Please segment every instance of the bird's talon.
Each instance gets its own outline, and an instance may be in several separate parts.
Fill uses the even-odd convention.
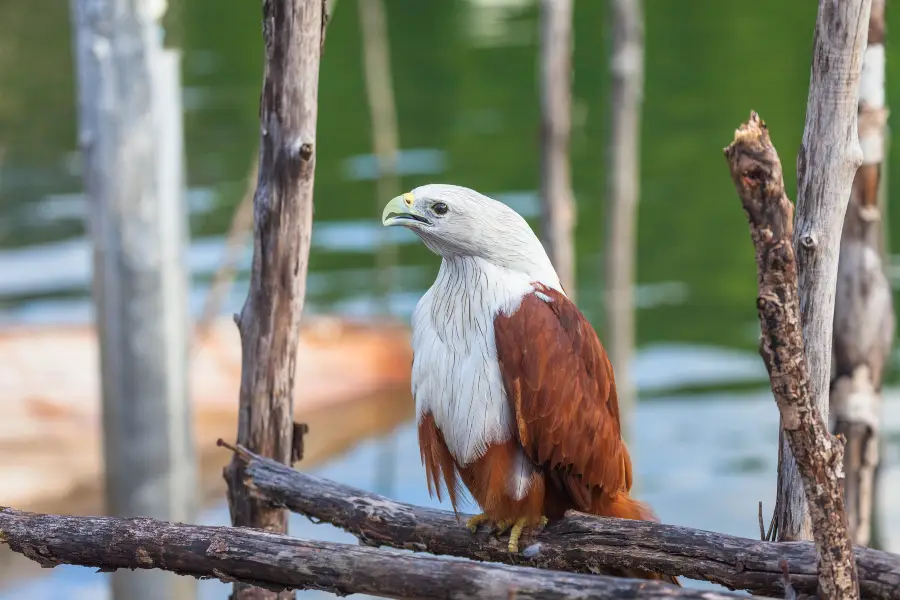
[[[488,521],[488,517],[484,514],[479,514],[473,516],[467,520],[466,525],[470,532],[475,533],[480,525]]]
[[[528,521],[524,518],[519,518],[512,527],[509,540],[508,547],[509,552],[514,553],[518,553],[519,551],[518,543],[524,530],[527,526]],[[533,531],[539,531],[547,525],[549,521],[546,516],[542,516],[538,523],[532,527]]]

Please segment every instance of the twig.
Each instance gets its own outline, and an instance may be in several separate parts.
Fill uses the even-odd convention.
[[[778,562],[782,570],[782,579],[783,583],[785,600],[797,600],[797,595],[792,586],[788,562],[784,559]]]
[[[794,586],[807,595],[816,590],[816,551],[812,542],[771,543],[682,527],[642,521],[600,518],[575,512],[544,529],[519,556],[508,553],[506,543],[485,532],[473,536],[455,515],[448,511],[420,507],[305,474],[237,447],[236,453],[246,464],[245,472],[254,495],[320,522],[328,522],[357,536],[362,543],[475,559],[577,572],[592,573],[604,568],[635,568],[715,582],[732,589],[745,589],[754,593],[780,597],[783,592],[779,559],[788,559],[794,568]],[[868,599],[900,600],[900,556],[876,550],[856,548],[862,587]]]
[[[252,529],[174,524],[147,518],[77,517],[28,513],[0,508],[0,541],[45,567],[72,564],[112,571],[119,569],[162,569],[184,575],[243,583],[268,590],[301,589],[325,590],[340,595],[364,593],[403,599],[468,599],[507,600],[513,591],[517,599],[549,600],[570,598],[732,600],[743,597],[737,594],[678,587],[662,582],[555,572],[531,568],[442,559],[407,553],[328,542],[309,541]]]
[[[816,404],[811,387],[801,327],[796,264],[792,245],[793,223],[793,207],[785,193],[780,160],[763,121],[752,111],[749,121],[735,131],[735,139],[725,150],[733,181],[749,221],[757,261],[759,294],[757,304],[761,326],[761,354],[768,370],[775,399],[779,409],[784,430],[802,477],[820,561],[817,593],[824,600],[851,600],[860,596],[843,501],[842,444],[829,433]]]

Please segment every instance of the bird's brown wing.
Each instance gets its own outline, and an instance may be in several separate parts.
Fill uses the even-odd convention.
[[[534,463],[550,470],[549,476],[559,484],[567,487],[572,498],[582,510],[587,510],[596,487],[612,495],[631,488],[631,465],[627,450],[620,434],[620,420],[612,366],[593,328],[574,304],[564,294],[544,286],[536,286],[535,292],[527,294],[512,315],[499,315],[495,320],[497,354],[507,395],[516,420],[518,438],[526,454]]]

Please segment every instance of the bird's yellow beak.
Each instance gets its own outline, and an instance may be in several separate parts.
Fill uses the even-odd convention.
[[[414,195],[410,192],[394,198],[385,206],[382,216],[382,222],[384,226],[407,226],[416,223],[430,224],[430,221],[414,209]]]

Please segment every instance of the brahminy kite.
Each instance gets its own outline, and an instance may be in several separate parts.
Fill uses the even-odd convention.
[[[393,199],[383,208],[383,226],[402,226],[414,231],[426,246],[443,259],[435,281],[418,302],[412,316],[413,359],[411,385],[416,405],[419,444],[430,493],[440,498],[444,487],[455,512],[462,481],[483,512],[466,522],[473,533],[482,522],[502,533],[510,529],[509,552],[517,552],[523,529],[538,529],[572,509],[609,517],[657,520],[649,507],[631,497],[632,468],[628,450],[620,434],[620,419],[612,365],[594,329],[566,294],[544,248],[524,218],[504,204],[466,187],[429,183]],[[615,570],[615,574],[678,582],[677,578],[634,570]]]

